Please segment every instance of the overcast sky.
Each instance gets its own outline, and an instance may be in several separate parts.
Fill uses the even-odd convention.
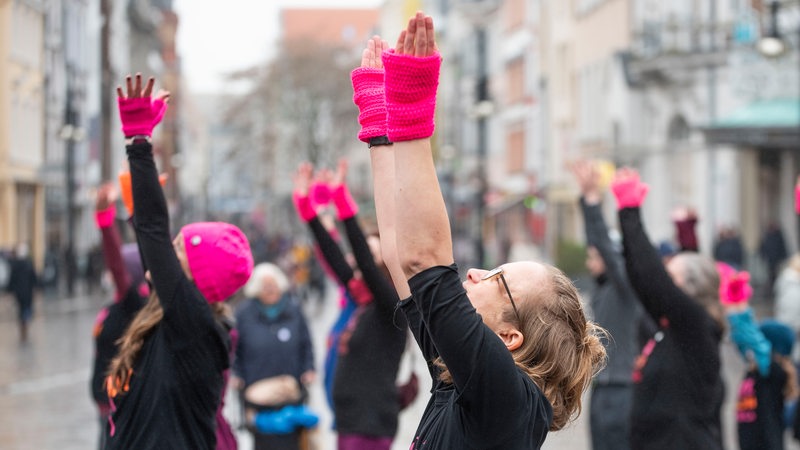
[[[213,93],[225,90],[223,83],[223,74],[252,66],[264,61],[272,52],[272,47],[278,34],[278,12],[283,7],[321,7],[328,8],[377,7],[383,0],[228,0],[224,2],[213,0],[176,0],[174,6],[179,16],[178,51],[181,58],[184,77],[193,93]]]

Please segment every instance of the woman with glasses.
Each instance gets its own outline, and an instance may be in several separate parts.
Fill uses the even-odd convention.
[[[597,335],[600,329],[586,320],[576,289],[564,274],[552,266],[529,261],[505,264],[492,271],[469,269],[466,280],[461,282],[454,260],[450,228],[431,153],[431,140],[440,58],[434,39],[433,20],[421,12],[412,17],[393,50],[384,50],[386,44],[377,37],[370,41],[362,56],[362,67],[353,71],[354,99],[360,110],[361,140],[370,143],[376,208],[383,254],[402,302],[401,308],[428,363],[433,382],[433,394],[418,427],[411,449],[532,449],[541,447],[548,431],[562,429],[580,410],[582,393],[604,361],[605,352]]]

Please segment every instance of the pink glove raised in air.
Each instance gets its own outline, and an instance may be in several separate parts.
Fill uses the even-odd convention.
[[[720,286],[719,288],[720,302],[725,305],[732,305],[742,303],[748,301],[752,295],[753,291],[749,283],[750,277],[749,273],[745,271],[739,272],[732,268],[724,269],[720,270],[720,266],[718,263],[718,270],[720,274]]]
[[[385,91],[387,114],[387,134],[390,141],[395,142],[406,141],[430,137],[435,129],[434,118],[441,60],[440,54],[436,53],[427,57],[418,57],[404,54],[400,55],[391,50],[382,52],[382,59],[385,70]]]
[[[384,89],[384,69],[369,67],[358,67],[351,72],[351,79],[354,91],[353,100],[358,107],[360,113],[358,119],[361,129],[358,135],[359,140],[367,142],[374,137],[385,136],[387,132],[387,113]]]
[[[109,227],[113,225],[116,214],[116,209],[113,204],[106,209],[95,212],[95,220],[98,228],[100,229]]]
[[[311,203],[310,197],[307,195],[302,195],[297,192],[294,192],[292,197],[294,205],[299,216],[305,223],[309,222],[317,216],[317,212]]]
[[[649,189],[648,185],[640,181],[638,173],[632,171],[629,175],[625,176],[618,175],[612,182],[611,187],[613,193],[616,199],[618,210],[629,208],[635,208],[640,207],[644,200]]]
[[[337,215],[339,220],[345,220],[353,217],[358,211],[358,205],[352,197],[346,184],[343,183],[332,189],[331,194],[332,200],[337,210]]]
[[[309,196],[312,207],[316,210],[329,204],[331,200],[331,190],[328,184],[321,182],[313,182],[309,189]]]
[[[118,97],[118,105],[123,132],[126,137],[141,135],[151,136],[154,127],[161,121],[167,109],[167,103],[161,99],[151,99],[151,97],[128,98]]]
[[[795,187],[795,210],[796,214],[800,215],[800,180],[799,178],[798,182]]]

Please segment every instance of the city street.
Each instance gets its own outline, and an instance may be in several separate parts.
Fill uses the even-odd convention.
[[[99,428],[95,411],[89,395],[88,383],[92,353],[91,332],[95,314],[103,302],[100,296],[81,296],[71,299],[39,298],[29,343],[22,345],[18,342],[13,299],[4,294],[0,299],[0,448],[11,450],[44,449],[81,450],[95,448]],[[731,344],[727,342],[723,347],[728,399],[724,408],[726,448],[735,449],[732,402],[743,367]],[[544,449],[589,450],[587,404],[581,419],[560,432],[552,433],[547,439]],[[312,327],[317,351],[317,358],[320,362],[325,336],[336,314],[336,303],[329,297],[320,307],[314,302],[307,307],[307,315]],[[330,430],[331,418],[318,382],[311,391],[311,407],[321,414],[321,423],[317,432],[318,450],[331,450],[335,448],[335,437]],[[411,442],[416,425],[427,400],[427,395],[424,391],[403,414],[394,449],[406,450]],[[421,357],[404,359],[401,378],[405,379],[413,363],[419,376],[426,372]],[[238,407],[230,394],[226,414],[234,425],[238,422]],[[240,449],[251,449],[251,441],[245,431],[238,432]],[[799,449],[792,441],[787,449]]]

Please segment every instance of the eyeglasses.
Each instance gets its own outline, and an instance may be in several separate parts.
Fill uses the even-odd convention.
[[[519,323],[522,323],[519,313],[509,288],[506,280],[504,276],[504,271],[502,267],[498,267],[486,273],[480,280],[488,280],[499,277],[503,285],[511,303],[516,317]]]

